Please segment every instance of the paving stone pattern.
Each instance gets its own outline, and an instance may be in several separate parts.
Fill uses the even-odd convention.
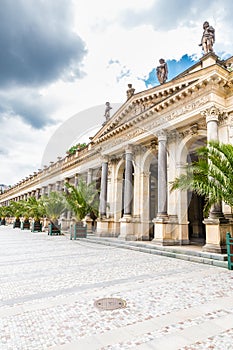
[[[222,350],[233,349],[233,272],[222,268],[107,246],[81,241],[70,241],[67,236],[49,236],[45,233],[33,233],[29,231],[0,226],[0,350],[38,350],[42,349],[67,350],[147,349],[176,350],[217,349]],[[95,308],[94,301],[104,298],[121,298],[127,302],[126,308],[105,311]]]

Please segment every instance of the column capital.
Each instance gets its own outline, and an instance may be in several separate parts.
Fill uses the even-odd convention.
[[[125,149],[125,153],[133,153],[133,145],[131,144],[127,144],[127,145]]]
[[[107,155],[101,154],[101,162],[104,163],[108,163],[109,159],[109,156]]]
[[[162,130],[159,130],[157,134],[158,140],[159,141],[167,141],[167,131],[164,129],[160,129]]]
[[[214,105],[209,108],[205,110],[201,113],[206,119],[206,121],[207,123],[211,121],[215,121],[218,122],[219,120],[219,116],[222,114],[219,108],[218,108]]]

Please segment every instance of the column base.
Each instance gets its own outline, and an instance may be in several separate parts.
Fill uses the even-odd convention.
[[[229,221],[228,219],[222,218],[211,218],[213,217],[206,219],[205,218],[203,222],[206,226],[206,242],[205,246],[203,246],[202,250],[206,252],[210,252],[217,253],[221,254],[226,253],[226,232],[232,232],[232,226]]]
[[[132,221],[132,216],[130,215],[124,215],[123,218],[120,219],[120,234],[118,238],[119,239],[129,241],[136,241],[137,239],[137,238],[134,233],[134,225]]]
[[[84,220],[87,226],[87,233],[92,233],[92,223],[93,221],[89,215],[88,214],[85,218],[85,220]]]
[[[178,238],[178,222],[176,217],[172,217],[169,219],[168,215],[160,215],[155,219],[153,220],[154,224],[154,238],[152,242],[158,245],[168,246],[175,245],[180,245],[180,241]]]
[[[101,218],[103,219],[98,219],[97,222],[96,234],[94,234],[98,237],[118,237],[119,233],[118,234],[114,232],[112,223],[112,219],[106,218]]]

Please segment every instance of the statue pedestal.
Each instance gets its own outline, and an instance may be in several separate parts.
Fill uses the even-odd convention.
[[[220,253],[226,253],[226,232],[232,232],[232,222],[231,225],[229,220],[224,218],[208,218],[203,221],[206,226],[206,243],[202,250],[206,252]]]

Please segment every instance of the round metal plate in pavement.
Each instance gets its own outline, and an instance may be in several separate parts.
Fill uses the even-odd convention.
[[[98,308],[98,309],[105,310],[113,310],[123,308],[127,307],[126,306],[126,301],[122,300],[124,299],[116,298],[103,298],[94,302],[94,306]]]

